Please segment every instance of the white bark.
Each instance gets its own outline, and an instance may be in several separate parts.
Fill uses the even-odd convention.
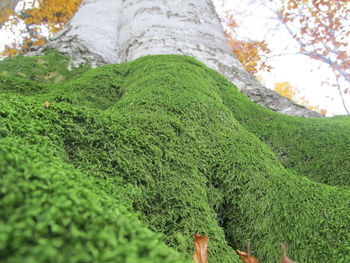
[[[239,62],[231,52],[226,40],[220,23],[211,0],[85,0],[76,14],[64,30],[58,35],[53,40],[49,45],[72,57],[73,63],[78,64],[88,60],[95,66],[108,63],[120,63],[132,60],[142,56],[156,54],[179,54],[192,56],[231,80],[241,91],[245,93],[254,101],[274,110],[287,114],[303,116],[317,116],[303,107],[296,104],[263,87],[255,78],[245,71]]]

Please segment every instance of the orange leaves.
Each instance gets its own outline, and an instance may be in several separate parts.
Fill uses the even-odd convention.
[[[266,63],[265,58],[266,55],[271,52],[267,47],[266,41],[253,41],[249,42],[241,41],[236,39],[230,34],[226,34],[230,46],[232,51],[236,57],[242,64],[247,71],[255,75],[259,71],[264,71],[262,70],[270,71],[271,67]]]
[[[17,4],[17,1],[11,0],[0,0],[0,26],[6,22],[8,21],[10,16],[15,15],[14,9],[16,4]]]
[[[42,25],[43,24],[47,26],[52,33],[59,31],[64,25],[74,14],[77,10],[80,4],[81,4],[81,0],[40,0],[37,8],[30,9],[26,12],[26,16],[24,19],[25,23],[28,24]]]
[[[208,237],[196,234],[194,234],[194,243],[195,249],[193,257],[194,262],[197,263],[208,263],[207,249],[208,245],[209,238]]]
[[[306,55],[311,58],[327,64],[333,70],[336,81],[341,77],[350,84],[350,53],[347,47],[348,43],[347,39],[350,32],[349,25],[350,15],[349,0],[305,0],[301,1],[295,0],[277,0],[281,3],[281,8],[277,13],[278,17],[287,30],[300,46],[302,54]]]
[[[349,56],[346,51],[343,51],[339,52],[339,53],[337,57],[337,59],[342,61],[347,60]]]
[[[0,54],[0,56],[5,57],[12,57],[17,55],[21,53],[17,48],[17,46],[15,45],[12,47],[11,47],[7,45],[6,45],[4,49]]]
[[[208,256],[207,252],[209,237],[196,234],[194,234],[194,244],[195,250],[193,256],[193,261],[196,263],[208,263]],[[259,262],[256,257],[252,256],[250,253],[250,240],[247,240],[247,252],[236,250],[237,253],[239,257],[243,263],[259,263]],[[286,245],[280,243],[282,250],[281,263],[296,263],[286,256]]]
[[[196,234],[194,234],[194,244],[195,250],[193,256],[193,261],[196,263],[208,263],[208,256],[207,252],[209,237],[204,236]],[[242,262],[247,263],[259,263],[259,262],[255,257],[250,255],[250,240],[248,240],[247,243],[247,251],[249,252],[245,252],[238,250],[236,250],[237,253],[242,261]]]
[[[227,15],[227,26],[232,29],[235,29],[238,25],[236,21],[233,16],[234,15]]]
[[[235,30],[238,25],[236,21],[232,15],[226,13],[226,17],[223,20],[228,29],[225,32],[230,47],[232,51],[236,57],[242,64],[247,71],[255,75],[259,71],[264,71],[262,70],[270,71],[271,67],[267,64],[266,59],[266,55],[271,52],[267,45],[265,41],[246,41],[238,40],[235,36]]]
[[[249,253],[238,250],[236,250],[236,251],[240,258],[242,262],[247,263],[259,263],[259,262],[255,257],[250,255]]]
[[[0,11],[0,24],[2,24],[8,21],[9,17],[15,13],[12,10],[2,9]]]
[[[62,29],[64,25],[68,22],[77,10],[83,0],[38,0],[29,5],[32,6],[25,5],[21,11],[17,13],[13,12],[14,6],[10,9],[0,9],[0,24],[5,21],[9,21],[9,30],[12,24],[13,27],[19,21],[23,21],[26,25],[25,29],[21,32],[23,37],[21,41],[16,43],[13,43],[4,50],[0,55],[3,56],[13,56],[17,54],[26,53],[34,46],[41,46],[45,44],[47,40],[47,36],[44,36],[41,31],[42,27],[46,27],[49,32],[49,36]],[[0,0],[0,3],[5,2],[10,0]],[[14,17],[10,21],[8,20],[10,16]]]

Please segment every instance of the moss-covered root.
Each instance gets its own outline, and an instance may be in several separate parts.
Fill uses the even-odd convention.
[[[54,150],[55,146],[48,142],[31,144],[19,138],[6,138],[0,140],[0,179],[1,183],[0,196],[0,209],[1,213],[0,230],[0,254],[1,262],[145,262],[153,263],[158,262],[186,262],[175,251],[164,245],[159,236],[146,229],[133,214],[127,211],[123,206],[116,204],[113,199],[101,191],[96,190],[94,186],[87,177],[62,161]]]
[[[347,187],[339,186],[348,180],[349,163],[334,168],[340,161],[332,161],[332,166],[323,173],[321,167],[328,167],[326,161],[336,150],[339,160],[349,160],[349,148],[336,144],[335,150],[325,138],[327,151],[320,151],[320,163],[312,154],[319,146],[316,135],[318,129],[326,139],[349,133],[348,119],[305,119],[279,115],[252,103],[220,75],[189,57],[165,55],[145,57],[123,65],[112,65],[87,71],[74,79],[68,77],[60,83],[28,80],[21,77],[0,76],[0,102],[1,186],[1,226],[5,235],[0,236],[0,258],[12,262],[25,258],[56,262],[73,258],[77,261],[106,262],[112,258],[118,262],[183,262],[182,257],[190,259],[193,251],[192,234],[197,233],[209,236],[209,263],[240,262],[233,249],[244,250],[246,239],[252,239],[253,253],[262,262],[278,262],[280,253],[279,242],[287,242],[290,257],[299,262],[350,262],[350,192]],[[303,128],[296,136],[290,133]],[[345,135],[341,142],[350,143]],[[49,107],[44,107],[45,100],[50,102]],[[304,159],[310,154],[312,159]]]

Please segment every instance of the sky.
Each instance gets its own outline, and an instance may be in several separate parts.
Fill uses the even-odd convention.
[[[298,51],[299,47],[296,42],[278,22],[274,14],[270,8],[269,0],[213,0],[218,12],[231,9],[235,19],[238,24],[237,35],[240,40],[253,40],[260,41],[265,40],[271,50],[271,57],[268,61],[273,68],[271,72],[264,72],[258,74],[267,88],[274,89],[274,83],[287,81],[300,91],[300,96],[304,96],[309,100],[311,105],[318,105],[322,108],[327,110],[327,116],[340,115],[346,114],[340,97],[338,91],[335,87],[331,87],[325,84],[328,81],[334,81],[334,76],[330,68],[322,63],[311,59],[303,55],[280,55],[283,54],[294,53]],[[350,107],[350,94],[344,96],[349,109]],[[339,83],[343,88],[349,86],[349,83]],[[224,6],[221,5],[224,1]]]
[[[332,71],[325,65],[302,55],[280,55],[296,52],[299,48],[295,41],[277,21],[273,13],[268,6],[269,0],[213,0],[219,13],[225,10],[234,10],[235,18],[238,23],[237,34],[240,40],[254,40],[258,41],[265,40],[271,50],[271,58],[267,61],[273,68],[270,72],[262,72],[258,74],[259,78],[267,88],[273,89],[275,83],[288,81],[293,86],[297,88],[300,92],[299,96],[305,96],[312,106],[319,105],[320,108],[327,110],[327,116],[340,115],[346,114],[338,92],[336,88],[324,84],[329,80],[333,81],[334,77]],[[10,43],[17,37],[16,34],[8,34],[3,29],[0,33],[0,49],[5,43]],[[346,103],[350,108],[350,95],[345,95]],[[349,83],[340,83],[343,88]],[[19,30],[22,25],[19,25]]]

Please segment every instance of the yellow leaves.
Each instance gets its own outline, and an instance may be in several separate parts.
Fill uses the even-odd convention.
[[[204,236],[196,234],[194,234],[194,243],[195,249],[193,257],[194,262],[197,263],[208,263],[207,249],[208,245],[209,237]]]
[[[17,1],[11,0],[0,0],[0,26],[9,20],[9,17],[15,15],[14,8],[17,3]]]
[[[12,57],[17,55],[21,53],[20,49],[19,51],[16,44],[12,47],[11,47],[7,45],[6,45],[4,49],[5,50],[0,53],[1,58],[2,57]]]
[[[1,24],[7,22],[10,16],[14,14],[15,13],[11,10],[5,9],[1,9],[0,12],[0,22]]]
[[[278,82],[273,85],[275,85],[274,90],[281,95],[291,100],[295,97],[296,93],[295,88],[287,81],[283,82]]]
[[[9,22],[10,26],[15,24],[19,21],[23,21],[26,25],[26,31],[23,31],[23,39],[6,47],[4,51],[0,55],[3,56],[13,56],[19,54],[28,52],[33,46],[41,46],[45,44],[47,40],[45,36],[41,33],[41,29],[43,26],[49,29],[50,36],[51,35],[62,29],[64,25],[68,22],[77,10],[83,0],[37,0],[35,5],[34,3],[28,8],[28,6],[16,14],[13,10],[7,9],[0,8],[0,24],[3,22]],[[9,21],[10,16],[14,17]],[[12,0],[8,2],[16,2]],[[7,0],[0,0],[2,2]]]
[[[311,105],[309,100],[307,99],[303,96],[298,100],[296,102],[298,103],[305,106],[310,110],[316,112],[317,112],[322,115],[325,116],[327,114],[327,110],[323,109],[318,105]]]
[[[259,71],[264,71],[262,70],[270,71],[271,67],[266,63],[265,58],[266,55],[271,52],[267,45],[265,41],[258,41],[246,42],[234,39],[232,35],[226,34],[228,38],[228,41],[232,51],[236,57],[242,64],[247,71],[255,75]]]
[[[264,71],[262,70],[270,71],[271,67],[267,65],[266,60],[266,55],[271,52],[268,48],[265,41],[243,41],[236,39],[233,35],[238,25],[232,14],[227,14],[223,20],[229,31],[225,31],[225,33],[232,51],[236,57],[242,64],[247,71],[255,75],[259,71]]]
[[[43,37],[41,37],[39,38],[33,42],[32,43],[33,46],[41,46],[45,44],[46,43],[46,39]]]
[[[81,0],[41,0],[38,7],[31,9],[26,12],[27,16],[24,20],[26,24],[32,24],[39,25],[44,24],[49,28],[52,33],[59,31],[64,25],[74,14],[77,10],[80,4],[81,4]]]
[[[327,111],[324,109],[320,108],[319,104],[318,106],[311,105],[310,101],[308,100],[303,96],[299,97],[296,96],[300,93],[298,89],[294,87],[287,81],[284,82],[279,82],[275,83],[275,87],[274,90],[281,95],[301,105],[302,105],[306,106],[309,110],[317,112],[321,114],[322,115],[326,115]]]

